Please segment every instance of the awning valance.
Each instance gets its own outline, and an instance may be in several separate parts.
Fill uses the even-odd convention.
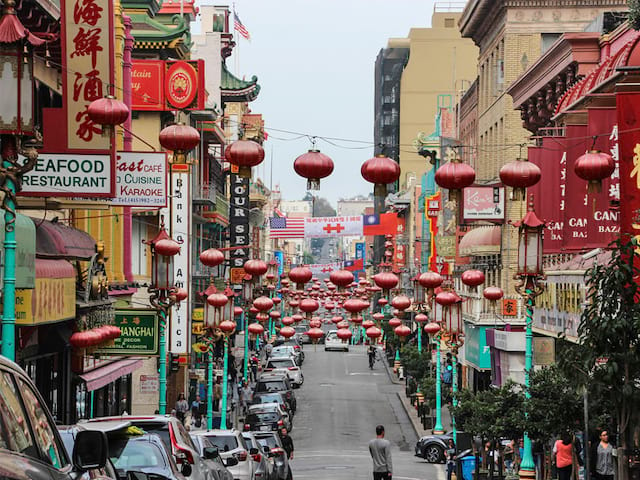
[[[84,260],[89,260],[96,252],[96,242],[89,234],[80,230],[65,225],[44,220],[33,219],[36,226],[36,256],[44,258],[54,258]]]
[[[459,246],[459,256],[468,256],[491,255],[500,253],[501,239],[501,226],[481,226],[468,231],[461,240]]]
[[[123,376],[128,375],[142,366],[142,359],[133,359],[127,358],[109,364],[86,373],[79,375],[86,383],[87,391],[91,391],[96,390],[110,383]]]

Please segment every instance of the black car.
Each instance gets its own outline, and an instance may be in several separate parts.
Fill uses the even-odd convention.
[[[20,367],[4,357],[0,357],[0,478],[15,480],[76,480],[86,473],[92,478],[104,477],[104,471],[107,464],[108,443],[103,431],[78,430],[70,458],[51,415],[34,384]]]
[[[421,437],[416,444],[415,449],[415,456],[422,457],[430,463],[443,463],[445,460],[445,453],[449,440],[453,439],[453,436],[448,434],[438,434],[436,435],[429,435]]]
[[[257,409],[254,409],[245,416],[244,431],[279,431],[284,425],[282,416],[275,411],[269,411]]]
[[[254,390],[254,394],[280,392],[288,403],[293,413],[296,411],[296,399],[290,381],[286,375],[269,375],[271,376],[260,377],[256,383]]]
[[[251,404],[253,405],[257,404],[274,403],[279,403],[285,410],[289,415],[290,419],[293,419],[293,412],[292,412],[288,402],[285,399],[282,393],[278,392],[265,392],[263,393],[254,393]]]

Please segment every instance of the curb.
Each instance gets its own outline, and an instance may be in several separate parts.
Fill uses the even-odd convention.
[[[395,374],[391,371],[387,361],[386,360],[386,356],[384,356],[384,351],[383,353],[383,357],[382,362],[387,372],[389,378],[391,382],[397,385],[404,385],[404,382],[395,378],[394,377]]]
[[[424,434],[423,430],[421,425],[416,425],[416,421],[412,415],[412,412],[408,408],[406,404],[401,396],[404,392],[396,392],[396,396],[397,395],[402,407],[410,421],[412,427],[415,433],[417,438],[420,439]]]

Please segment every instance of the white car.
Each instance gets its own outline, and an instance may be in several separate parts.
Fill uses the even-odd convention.
[[[327,334],[325,338],[325,345],[324,347],[325,351],[334,350],[341,350],[347,352],[349,351],[349,345],[348,341],[340,339],[337,335],[337,330],[330,330]]]
[[[302,364],[302,352],[296,350],[293,346],[287,345],[282,345],[273,348],[269,358],[282,357],[293,357],[298,364]]]
[[[292,356],[271,356],[268,360],[266,365],[263,371],[263,375],[274,374],[286,374],[293,385],[299,387],[304,383],[304,379],[302,371]]]
[[[195,431],[191,434],[195,436],[205,436],[213,445],[217,447],[220,455],[235,480],[255,480],[254,462],[250,456],[260,452],[257,451],[253,452],[248,449],[241,432],[235,429],[223,430],[214,429],[209,431]],[[230,457],[236,460],[237,464],[233,465],[234,461],[229,462]]]

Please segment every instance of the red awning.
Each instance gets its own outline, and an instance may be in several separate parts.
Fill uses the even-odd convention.
[[[96,243],[92,237],[87,233],[82,231],[59,223],[55,223],[45,220],[33,219],[36,226],[36,254],[38,257],[67,259],[88,260],[96,253]]]
[[[36,258],[35,264],[36,268],[36,278],[50,278],[54,279],[59,278],[75,278],[75,271],[72,265],[68,262],[64,260],[56,260],[40,258]]]
[[[142,359],[127,359],[117,361],[83,374],[79,376],[86,382],[87,391],[93,391],[111,383],[122,376],[128,375],[142,366]]]
[[[459,243],[459,256],[485,255],[500,254],[501,238],[501,226],[481,226],[468,231]]]

